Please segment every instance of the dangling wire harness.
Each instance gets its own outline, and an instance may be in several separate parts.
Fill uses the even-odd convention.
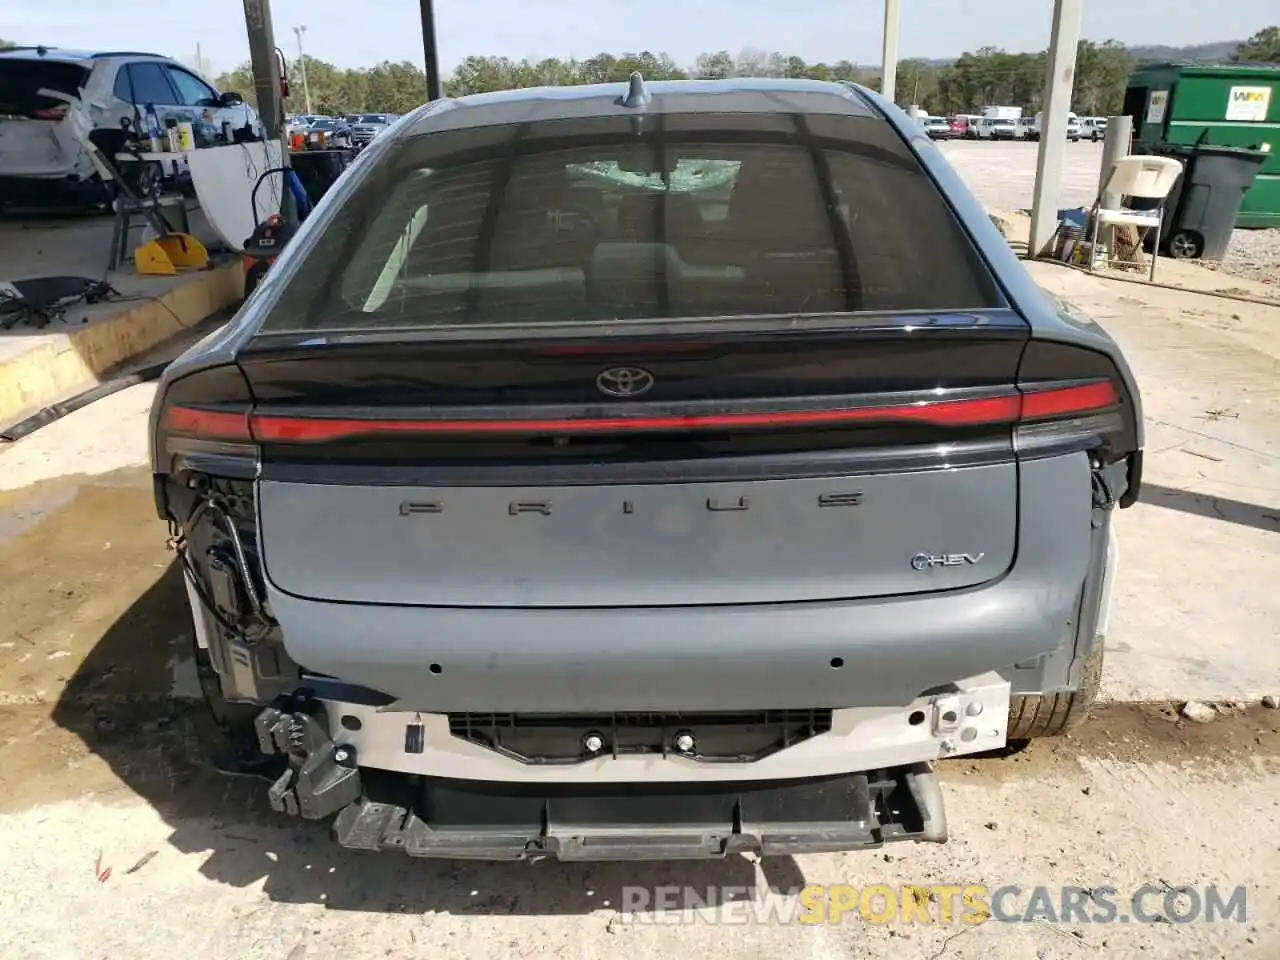
[[[203,499],[187,520],[187,528],[193,528],[206,511],[211,512],[220,527],[230,540],[236,563],[253,615],[258,621],[258,627],[250,631],[230,621],[216,605],[209,593],[191,558],[186,533],[182,526],[173,521],[168,522],[170,534],[166,546],[177,554],[187,577],[201,604],[223,630],[250,646],[263,640],[277,624],[266,610],[260,598],[238,528],[230,514],[221,503],[212,499]]]

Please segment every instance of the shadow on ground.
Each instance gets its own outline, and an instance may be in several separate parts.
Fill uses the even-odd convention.
[[[168,670],[153,670],[171,657],[163,639],[190,630],[185,595],[178,566],[173,564],[108,628],[71,678],[53,711],[54,722],[77,736],[134,793],[154,807],[172,830],[167,842],[182,852],[205,855],[199,871],[213,881],[241,888],[259,883],[272,901],[326,905],[329,909],[373,912],[542,915],[588,913],[606,906],[644,908],[624,895],[623,886],[650,889],[671,885],[703,890],[764,885],[779,891],[798,890],[806,881],[792,858],[772,858],[762,864],[763,881],[752,862],[740,856],[714,862],[590,864],[522,863],[414,860],[402,855],[344,851],[331,839],[327,824],[288,819],[268,809],[263,780],[224,777],[212,768],[207,758],[221,743],[220,734],[202,703],[170,698]],[[118,681],[128,675],[127,693]]]
[[[1146,504],[1198,516],[1268,531],[1280,531],[1280,505],[1268,506],[1151,483],[1142,483],[1140,501]]]
[[[157,811],[169,830],[162,842],[193,856],[200,872],[212,881],[239,887],[260,885],[269,900],[367,912],[548,915],[586,913],[611,908],[643,913],[644,906],[626,898],[623,889],[757,887],[788,891],[806,884],[800,868],[788,857],[756,866],[742,857],[713,862],[590,864],[418,861],[401,855],[346,852],[332,841],[327,824],[292,820],[269,810],[262,780],[224,778],[208,761],[222,740],[203,702],[173,698],[173,663],[192,654],[191,622],[179,569],[165,549],[146,470],[77,482],[74,492],[50,488],[14,510],[0,498],[0,518],[12,512],[14,521],[0,540],[0,630],[7,652],[0,660],[0,692],[35,693],[34,699],[0,702],[0,795],[8,806],[130,791]],[[1101,704],[1092,720],[1071,736],[939,765],[944,783],[966,776],[968,783],[1069,775],[1079,754],[1104,756],[1122,762],[1189,764],[1231,756],[1259,759],[1280,757],[1280,715],[1255,705],[1231,723],[1186,724],[1172,704]],[[51,712],[39,692],[61,690]]]

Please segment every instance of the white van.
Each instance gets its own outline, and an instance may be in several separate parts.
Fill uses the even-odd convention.
[[[1073,143],[1079,141],[1083,135],[1080,119],[1074,112],[1068,112],[1066,139]],[[1039,140],[1042,128],[1043,118],[1043,112],[1037,112],[1035,116],[1033,126],[1026,130],[1025,134],[1028,139]]]
[[[976,132],[979,139],[991,139],[1011,140],[1019,138],[1019,128],[1017,119],[1005,117],[987,117],[978,117],[975,121],[976,127]]]

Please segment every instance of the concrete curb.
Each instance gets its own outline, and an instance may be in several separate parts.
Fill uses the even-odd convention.
[[[241,299],[243,291],[243,270],[236,260],[185,278],[167,291],[151,299],[130,302],[116,313],[97,318],[69,332],[33,336],[30,348],[0,362],[0,424],[15,422],[27,413],[94,386],[110,370],[152,348]]]

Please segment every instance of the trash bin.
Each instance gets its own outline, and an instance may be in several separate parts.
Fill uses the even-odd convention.
[[[1173,156],[1183,161],[1184,170],[1167,199],[1161,231],[1163,248],[1174,258],[1220,260],[1225,256],[1244,195],[1252,186],[1260,168],[1267,158],[1266,152],[1245,148],[1202,144],[1182,147],[1164,145],[1155,150],[1158,155]]]

